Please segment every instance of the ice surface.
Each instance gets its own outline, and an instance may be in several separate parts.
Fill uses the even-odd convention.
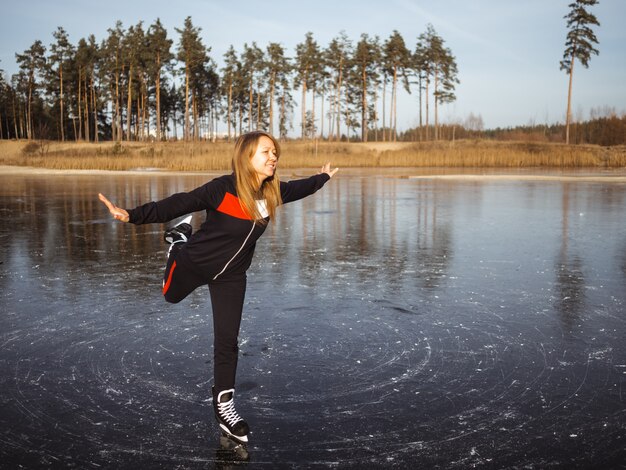
[[[249,465],[253,467],[456,468],[620,467],[626,459],[626,319],[624,309],[626,286],[626,184],[541,181],[447,181],[372,176],[337,176],[318,195],[284,207],[260,241],[248,279],[237,387],[237,409],[250,423]],[[130,206],[202,184],[202,176],[12,176],[0,190],[2,257],[0,267],[0,460],[4,464],[32,466],[207,468],[237,457],[218,435],[210,402],[212,328],[208,289],[199,289],[180,305],[165,304],[159,292],[166,251],[160,225],[136,227],[111,221],[95,195],[101,191],[121,206]]]

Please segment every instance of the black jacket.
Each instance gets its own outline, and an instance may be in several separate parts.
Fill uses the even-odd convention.
[[[206,210],[206,219],[200,228],[180,250],[176,260],[209,280],[228,274],[245,272],[250,267],[257,239],[265,232],[266,225],[255,223],[242,209],[237,197],[235,175],[231,174],[218,177],[207,183],[187,193],[178,193],[156,202],[151,202],[128,210],[130,222],[135,224],[162,223],[196,211]],[[281,196],[284,204],[295,201],[312,194],[322,187],[330,178],[328,174],[322,173],[308,178],[280,183]]]

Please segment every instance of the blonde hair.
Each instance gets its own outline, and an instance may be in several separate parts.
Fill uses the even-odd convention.
[[[260,131],[253,131],[239,136],[236,142],[232,162],[232,168],[235,174],[237,195],[245,212],[258,223],[265,224],[266,222],[257,205],[256,200],[265,200],[268,214],[270,218],[274,217],[277,208],[282,202],[280,190],[280,181],[277,173],[263,181],[260,188],[257,188],[259,180],[256,172],[251,164],[251,160],[257,149],[261,136],[271,139],[276,149],[276,157],[280,157],[280,147],[278,141],[268,133]]]

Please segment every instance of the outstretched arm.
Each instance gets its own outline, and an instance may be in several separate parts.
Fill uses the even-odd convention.
[[[99,198],[107,207],[109,211],[115,219],[124,222],[129,222],[129,216],[128,212],[124,209],[120,208],[116,206],[107,199],[103,194],[99,193]]]
[[[338,170],[338,168],[331,170],[330,167],[330,163],[326,163],[317,174],[307,178],[296,180],[292,180],[288,182],[281,182],[281,192],[282,202],[285,203],[293,202],[308,196],[314,193],[322,187]]]

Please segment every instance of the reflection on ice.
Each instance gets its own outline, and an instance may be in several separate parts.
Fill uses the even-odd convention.
[[[215,463],[217,468],[230,468],[234,465],[247,462],[250,460],[250,455],[246,446],[224,435],[220,435],[219,442],[219,446],[217,449]]]
[[[625,459],[626,428],[624,421],[626,244],[623,233],[626,216],[626,187],[621,183],[404,179],[361,174],[340,177],[316,196],[283,208],[259,243],[251,271],[242,327],[238,410],[251,424],[250,463],[262,467],[290,466],[407,467],[419,460],[426,467],[463,468],[482,465],[498,467],[598,466],[615,467]],[[234,449],[215,446],[217,434],[210,402],[211,322],[208,290],[198,290],[179,306],[162,302],[159,285],[166,255],[161,226],[136,227],[110,222],[95,195],[101,190],[126,207],[198,186],[203,176],[150,176],[11,177],[0,194],[2,252],[0,282],[1,386],[2,461],[25,466],[75,465],[81,467],[173,466],[187,468],[226,465],[242,456]]]

